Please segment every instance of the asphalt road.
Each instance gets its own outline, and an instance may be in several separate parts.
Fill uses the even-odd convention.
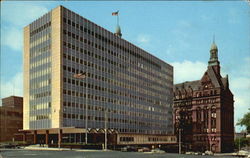
[[[166,153],[162,154],[138,153],[140,152],[129,152],[109,151],[98,151],[94,152],[90,151],[86,152],[78,151],[43,151],[23,150],[0,150],[0,158],[200,158],[198,157],[207,158],[214,158],[214,156],[205,156],[197,155],[199,156],[193,155],[183,155]],[[222,157],[218,157],[221,158],[230,158],[229,157]]]

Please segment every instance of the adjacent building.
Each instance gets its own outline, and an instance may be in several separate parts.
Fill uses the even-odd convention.
[[[213,43],[210,50],[210,58],[207,69],[202,78],[199,80],[177,84],[174,87],[174,119],[175,133],[180,136],[185,150],[203,151],[209,150],[215,152],[229,152],[233,151],[234,133],[234,104],[233,95],[229,88],[228,76],[222,77],[220,73],[220,63],[218,59],[218,49],[215,43]]]
[[[0,142],[6,142],[15,141],[15,134],[17,134],[19,129],[22,129],[23,127],[23,99],[22,97],[14,96],[9,96],[11,97],[3,98],[2,101],[2,106],[0,106]]]
[[[120,144],[153,144],[172,143],[176,141],[173,135],[172,118],[173,74],[173,67],[145,51],[122,38],[120,27],[117,27],[117,32],[113,33],[69,10],[61,6],[59,6],[33,22],[24,28],[24,121],[23,132],[30,132],[34,134],[34,144],[38,141],[52,142],[95,142],[102,140],[105,129],[108,129],[108,134],[109,143]]]

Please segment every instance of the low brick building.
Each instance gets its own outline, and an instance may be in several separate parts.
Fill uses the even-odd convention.
[[[0,142],[6,142],[15,140],[15,134],[17,134],[19,129],[22,129],[23,127],[23,97],[11,96],[10,97],[4,98],[2,100],[2,106],[0,106]]]
[[[210,54],[210,58],[207,69],[202,78],[199,80],[177,84],[175,85],[174,90],[174,119],[175,131],[177,135],[180,135],[184,150],[188,150],[199,151],[203,152],[207,150],[215,152],[230,152],[233,150],[234,134],[234,104],[233,95],[229,89],[229,85],[228,76],[222,77],[220,73],[220,63],[218,59],[218,51],[217,47],[214,42],[211,47]]]

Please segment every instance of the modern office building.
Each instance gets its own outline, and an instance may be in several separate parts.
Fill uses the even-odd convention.
[[[2,106],[0,106],[0,142],[9,142],[17,140],[17,136],[14,135],[19,133],[17,131],[23,128],[23,98],[21,97],[15,96],[11,96],[2,99]]]
[[[180,134],[182,143],[185,150],[191,150],[196,151],[203,152],[207,150],[214,152],[232,152],[234,144],[234,104],[233,95],[230,90],[229,85],[228,76],[222,77],[220,73],[220,63],[218,59],[218,49],[215,43],[213,43],[210,50],[210,58],[207,69],[203,76],[200,80],[193,81],[189,81],[182,83],[176,84],[174,90],[174,120],[175,130],[176,134]]]
[[[35,144],[40,139],[44,139],[46,143],[55,142],[86,142],[85,133],[87,133],[88,142],[97,142],[102,140],[105,129],[108,129],[108,139],[109,143],[120,144],[152,144],[171,143],[175,142],[175,138],[172,134],[172,113],[173,67],[129,42],[121,38],[120,26],[118,27],[117,32],[113,33],[69,10],[61,6],[59,6],[33,22],[24,28],[24,123],[23,132],[33,132]]]

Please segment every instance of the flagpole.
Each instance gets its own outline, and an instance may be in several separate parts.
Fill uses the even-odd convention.
[[[117,27],[119,24],[119,14],[117,14]]]

